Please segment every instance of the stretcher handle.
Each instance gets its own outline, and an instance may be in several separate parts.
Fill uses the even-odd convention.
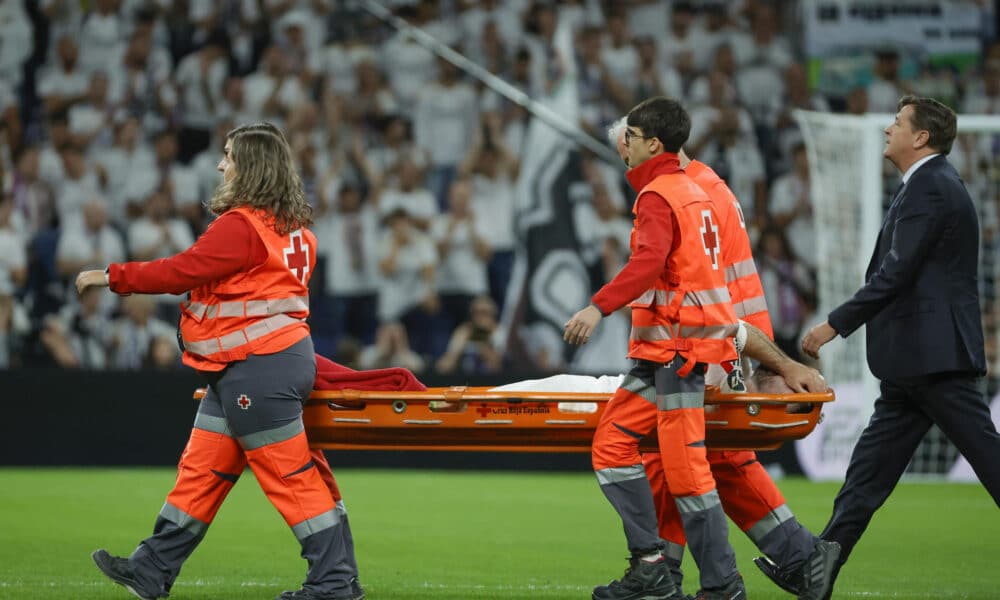
[[[485,387],[452,386],[432,388],[422,391],[382,391],[346,389],[342,390],[314,390],[310,395],[311,400],[328,401],[340,406],[363,408],[368,401],[393,401],[397,400],[420,401],[444,400],[450,402],[500,401],[507,402],[607,402],[611,397],[611,393],[554,392],[527,392],[493,391]],[[716,388],[710,388],[706,394],[706,404],[738,404],[761,403],[775,404],[829,402],[836,399],[832,389],[818,393],[773,394],[753,393],[725,394],[718,392]],[[202,399],[206,392],[205,388],[197,388],[192,396],[197,400]]]

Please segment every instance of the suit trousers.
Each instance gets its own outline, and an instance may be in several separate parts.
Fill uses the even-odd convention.
[[[940,373],[920,377],[882,381],[871,419],[853,450],[844,483],[835,500],[832,517],[820,537],[841,544],[840,563],[845,562],[875,513],[888,497],[904,472],[919,444],[931,426],[936,424],[966,458],[993,499],[1000,507],[1000,438],[992,421],[988,405],[982,391],[981,378],[966,373]]]

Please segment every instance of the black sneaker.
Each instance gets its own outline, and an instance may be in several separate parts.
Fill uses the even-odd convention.
[[[825,600],[830,597],[834,581],[839,570],[839,558],[841,550],[839,543],[831,541],[819,540],[803,567],[802,588],[798,598],[802,600]]]
[[[286,591],[280,594],[276,600],[364,600],[365,594],[357,578],[352,578],[350,584],[350,589],[342,591],[323,593],[318,592],[304,588],[293,591]]]
[[[766,557],[762,556],[753,559],[753,562],[764,575],[779,587],[790,594],[797,596],[802,593],[802,581],[803,573],[801,565],[791,569],[781,567]]]
[[[133,568],[128,564],[128,559],[111,555],[103,549],[99,549],[92,553],[92,558],[102,573],[116,583],[124,587],[135,596],[143,600],[155,600],[162,597],[168,597],[169,593],[152,592],[143,588],[142,584],[137,580]]]
[[[747,596],[743,580],[741,576],[737,575],[738,576],[722,588],[710,590],[706,589],[699,590],[693,599],[698,600],[746,600]]]
[[[621,580],[615,580],[606,586],[599,586],[594,589],[592,595],[592,600],[683,600],[684,596],[679,591],[673,581],[666,560],[662,558],[655,562],[647,562],[632,556],[629,560],[630,565]]]

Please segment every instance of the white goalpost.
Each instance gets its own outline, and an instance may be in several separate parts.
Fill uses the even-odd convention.
[[[861,286],[887,204],[900,180],[897,170],[881,156],[885,141],[884,129],[895,116],[886,114],[851,115],[798,111],[795,115],[804,137],[810,168],[810,186],[816,232],[818,320],[848,298]],[[980,213],[980,291],[986,342],[990,397],[995,394],[998,374],[997,344],[1000,315],[997,284],[1000,261],[998,242],[1000,198],[1000,116],[958,115],[958,137],[949,158],[961,174]],[[816,479],[835,479],[843,476],[851,449],[869,419],[873,402],[878,394],[878,382],[867,368],[863,330],[844,340],[839,339],[823,348],[821,370],[836,391],[838,400],[824,409],[824,419],[811,436],[797,443],[796,450],[806,475]],[[960,455],[937,428],[932,428],[907,470],[907,476],[948,477]]]

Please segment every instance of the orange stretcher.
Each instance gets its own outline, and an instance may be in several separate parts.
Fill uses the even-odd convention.
[[[310,446],[326,449],[375,450],[420,450],[589,453],[594,430],[612,394],[601,393],[492,391],[486,387],[455,386],[430,388],[414,392],[346,390],[312,392],[302,414]],[[804,438],[820,422],[822,404],[834,400],[834,391],[804,394],[723,394],[717,388],[708,387],[705,402],[707,445],[714,449],[743,449],[766,450],[778,448],[784,442]],[[204,396],[204,388],[195,391],[196,400]],[[647,443],[655,445],[655,435]]]

